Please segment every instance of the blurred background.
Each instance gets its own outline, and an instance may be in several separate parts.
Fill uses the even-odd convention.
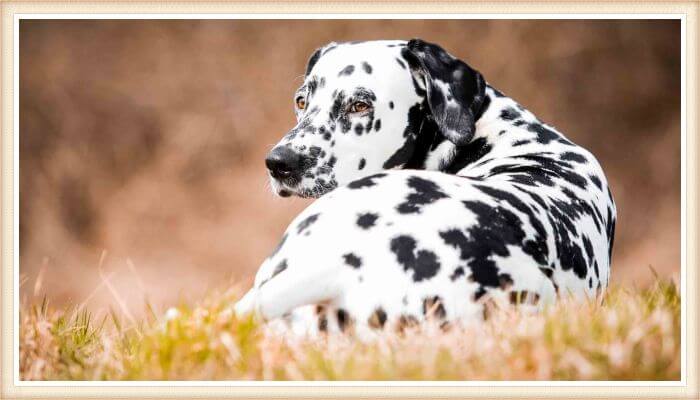
[[[22,20],[20,26],[20,275],[22,299],[46,294],[54,304],[87,303],[97,309],[120,302],[135,314],[142,311],[146,300],[159,310],[182,301],[195,301],[209,291],[247,284],[293,217],[309,204],[309,200],[274,198],[268,188],[263,156],[295,122],[291,95],[301,82],[307,59],[314,49],[330,41],[422,38],[439,44],[483,73],[487,81],[596,154],[606,172],[619,210],[613,265],[614,283],[642,286],[654,278],[650,266],[661,276],[678,276],[680,266],[680,25],[679,21],[423,20],[231,20],[77,21]]]

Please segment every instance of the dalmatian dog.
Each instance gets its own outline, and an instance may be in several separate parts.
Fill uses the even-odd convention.
[[[377,41],[327,44],[310,57],[303,84],[294,95],[297,123],[270,152],[266,160],[273,190],[277,195],[319,198],[292,221],[278,244],[256,274],[254,285],[234,307],[238,316],[254,313],[264,320],[287,320],[296,333],[355,330],[398,329],[434,318],[443,323],[483,321],[494,302],[536,310],[566,294],[581,298],[598,299],[608,286],[616,216],[616,208],[604,174],[595,157],[486,82],[481,74],[437,45],[417,39],[406,41]]]

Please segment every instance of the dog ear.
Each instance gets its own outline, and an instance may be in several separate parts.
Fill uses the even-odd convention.
[[[419,84],[424,84],[426,92],[426,100],[434,120],[445,137],[456,145],[464,145],[470,142],[474,135],[476,119],[480,112],[485,98],[485,90],[486,84],[482,75],[460,60],[452,56],[439,46],[419,39],[414,39],[409,41],[402,52]]]
[[[306,71],[304,76],[307,77],[321,56],[336,47],[338,43],[332,42],[322,47],[317,49],[316,49],[309,59],[307,63]]]

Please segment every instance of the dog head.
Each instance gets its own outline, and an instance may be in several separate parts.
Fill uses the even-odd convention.
[[[416,39],[409,41],[378,41],[329,44],[315,51],[309,60],[303,84],[293,96],[297,123],[270,152],[265,160],[274,192],[282,196],[318,197],[338,186],[368,174],[391,168],[421,168],[429,148],[445,138],[456,145],[465,145],[473,138],[476,117],[484,98],[485,83],[482,75],[436,45]]]

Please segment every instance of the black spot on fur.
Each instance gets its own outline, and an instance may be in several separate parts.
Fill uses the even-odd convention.
[[[381,119],[376,119],[375,123],[374,124],[374,129],[375,131],[379,131],[381,128]]]
[[[351,323],[351,321],[350,317],[347,312],[343,309],[338,309],[336,313],[339,329],[343,332],[348,328]]]
[[[363,134],[364,132],[364,128],[361,123],[360,125],[359,123],[355,125],[354,129],[355,133],[359,136]]]
[[[302,233],[314,223],[318,218],[320,214],[318,212],[317,214],[313,214],[307,217],[298,224],[297,229],[297,233],[300,234]]]
[[[467,166],[475,162],[483,157],[491,151],[492,147],[485,138],[480,137],[463,146],[459,146],[451,164],[444,167],[444,172],[455,174]]]
[[[328,327],[328,321],[325,307],[321,305],[317,305],[316,308],[316,313],[318,317],[318,328],[320,332],[326,332]]]
[[[404,130],[403,135],[406,139],[402,146],[383,164],[383,169],[390,169],[401,166],[407,165],[412,159],[416,145],[416,139],[426,135],[421,135],[421,128],[425,129],[426,121],[426,114],[422,109],[420,104],[416,104],[410,108],[408,114],[408,124]],[[427,153],[427,147],[424,152]]]
[[[502,110],[501,109],[500,117],[501,119],[510,121],[521,117],[521,114],[515,109],[511,107],[507,107]]]
[[[482,303],[482,316],[484,321],[486,321],[490,319],[491,315],[493,315],[498,309],[499,308],[497,304],[491,297],[485,299]]]
[[[353,189],[358,189],[375,186],[377,180],[386,176],[386,173],[380,173],[368,176],[367,176],[357,180],[353,181],[348,184],[348,188]]]
[[[308,75],[315,65],[322,54],[321,49],[317,49],[312,55],[308,61],[306,70],[305,75],[305,76],[309,76]]]
[[[446,316],[446,312],[440,296],[433,296],[433,297],[425,298],[423,302],[423,314],[427,317],[432,317],[440,319],[444,319]]]
[[[370,74],[372,73],[372,69],[371,65],[370,65],[366,62],[362,62],[362,66],[364,71],[368,74]]]
[[[265,284],[276,276],[280,273],[287,269],[287,260],[283,259],[275,268],[272,273],[270,277],[260,282],[258,288],[262,287]]]
[[[502,204],[504,203],[512,207],[518,211],[526,215],[535,232],[534,238],[526,240],[521,244],[524,252],[529,255],[540,264],[547,264],[548,249],[546,240],[547,234],[545,229],[538,215],[535,214],[533,209],[524,202],[517,196],[509,192],[493,188],[493,187],[482,185],[473,185],[478,189],[497,200]]]
[[[600,179],[597,176],[593,175],[589,175],[590,180],[592,181],[599,190],[602,190],[602,183]]]
[[[499,279],[499,288],[503,290],[504,290],[508,288],[513,285],[513,281],[510,275],[506,273],[502,273],[504,274],[499,274],[498,281]]]
[[[323,50],[322,55],[324,55],[337,48],[337,45],[334,44],[329,46]]]
[[[271,258],[275,256],[283,246],[288,236],[286,233],[285,233],[278,244],[273,250],[270,256],[269,257]]]
[[[396,58],[397,63],[402,67],[400,68],[406,69],[406,66],[404,62],[398,58]]]
[[[338,76],[347,76],[351,75],[354,71],[354,69],[355,69],[353,65],[348,65],[338,73]]]
[[[452,281],[456,281],[459,277],[464,275],[464,270],[461,266],[457,268],[456,268],[452,274],[450,276],[450,280]]]
[[[364,229],[368,229],[375,225],[376,220],[379,218],[379,215],[374,213],[368,213],[370,212],[366,213],[360,214],[356,222],[358,226]]]
[[[515,147],[525,145],[531,143],[531,141],[526,139],[524,140],[518,140],[513,142],[512,145],[513,146]]]
[[[362,260],[359,257],[352,253],[348,253],[343,255],[346,264],[356,269],[360,268],[362,264]]]
[[[435,182],[415,176],[408,177],[408,185],[412,190],[407,196],[404,202],[400,203],[396,208],[399,213],[403,214],[420,213],[423,206],[433,203],[440,199],[448,197]]]
[[[493,92],[496,98],[497,97],[502,98],[506,96],[503,93],[496,89],[490,86],[488,86]]]
[[[389,103],[389,107],[390,109],[394,109],[394,105],[393,101],[390,101]]]
[[[366,162],[365,158],[361,158],[358,165],[358,170],[361,170],[365,168]]]
[[[390,249],[396,256],[398,262],[407,273],[410,269],[413,273],[412,279],[416,282],[431,278],[436,275],[440,267],[437,256],[434,252],[427,250],[417,250],[417,243],[413,237],[406,235],[401,235],[392,239],[390,243]]]
[[[510,292],[509,297],[510,303],[514,305],[522,304],[526,304],[535,305],[539,302],[540,295],[536,293],[523,290],[521,291],[514,291]]]
[[[379,329],[383,328],[386,322],[387,318],[386,312],[379,306],[371,315],[368,320],[368,324],[371,328],[375,329]]]
[[[587,159],[583,156],[580,154],[572,152],[566,152],[561,155],[561,160],[567,161],[571,161],[579,163],[586,163]]]
[[[414,315],[402,314],[399,318],[397,324],[397,330],[402,334],[406,329],[410,329],[416,327],[419,323],[418,319]]]
[[[552,141],[562,138],[560,137],[562,136],[538,122],[533,123],[529,123],[527,127],[529,131],[537,133],[537,141],[542,144],[548,144]]]
[[[484,295],[489,287],[500,287],[507,284],[512,280],[509,275],[500,273],[493,257],[497,256],[504,257],[510,255],[507,245],[516,245],[521,247],[532,255],[540,257],[539,250],[535,245],[527,246],[523,244],[526,238],[522,222],[515,213],[502,206],[495,206],[477,201],[463,201],[464,205],[476,215],[477,223],[466,229],[466,233],[459,229],[449,229],[438,233],[445,243],[459,250],[461,259],[467,261],[471,272],[470,279],[480,285],[475,294],[475,301]]]

